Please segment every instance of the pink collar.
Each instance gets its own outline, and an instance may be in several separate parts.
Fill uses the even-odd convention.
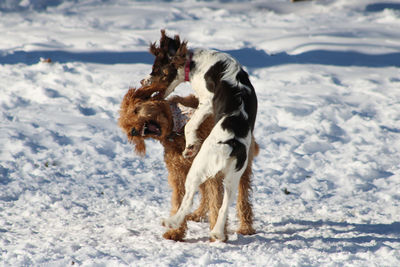
[[[192,61],[193,53],[191,52],[189,52],[189,57],[186,62],[185,65],[185,81],[190,81],[190,76],[189,78],[190,70],[190,66]]]

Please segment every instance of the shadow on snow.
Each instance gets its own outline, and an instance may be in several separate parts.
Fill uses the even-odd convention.
[[[290,55],[284,52],[278,53],[274,55],[269,55],[264,51],[251,48],[243,48],[236,50],[231,50],[223,51],[235,57],[240,63],[249,68],[257,68],[268,67],[287,64],[315,64],[339,66],[387,67],[391,66],[400,67],[400,53],[391,53],[374,55],[348,51],[337,51],[317,50],[305,52],[297,55]],[[12,53],[0,53],[0,64],[16,64],[21,63],[30,65],[38,63],[41,58],[49,58],[54,62],[64,63],[71,62],[97,63],[100,64],[135,64],[139,63],[148,64],[153,64],[153,56],[146,51],[137,51],[119,52],[113,51],[91,52],[46,51],[15,51]]]
[[[399,10],[400,10],[400,4],[398,3],[392,3],[386,2],[388,3],[383,2],[385,3],[374,3],[367,5],[365,10],[368,12],[380,12],[386,9]]]
[[[363,224],[342,222],[322,221],[289,220],[278,223],[273,223],[273,226],[278,227],[277,231],[272,230],[266,231],[259,231],[255,236],[239,236],[238,240],[229,243],[241,245],[250,243],[257,241],[273,245],[274,243],[283,244],[292,249],[296,250],[313,247],[317,246],[319,250],[330,253],[335,252],[341,252],[346,251],[352,253],[356,253],[360,251],[369,251],[373,252],[388,245],[384,243],[395,243],[400,244],[400,222],[394,222],[390,224]],[[311,235],[309,230],[319,231]],[[295,241],[301,241],[297,245]],[[318,245],[312,244],[318,241]],[[321,242],[326,245],[321,245]]]

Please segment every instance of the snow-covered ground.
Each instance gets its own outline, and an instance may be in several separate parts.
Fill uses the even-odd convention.
[[[47,0],[0,0],[0,266],[126,266],[380,266],[400,266],[400,1],[365,0],[361,1],[325,0],[292,3],[288,0],[221,1]],[[254,164],[253,195],[256,235],[241,236],[234,233],[237,223],[234,206],[230,210],[230,234],[228,243],[208,242],[208,223],[190,223],[186,242],[178,243],[162,239],[161,219],[169,215],[171,191],[167,183],[162,148],[157,142],[148,141],[146,158],[137,156],[117,125],[119,105],[128,88],[139,84],[140,79],[150,72],[152,57],[147,51],[149,43],[158,40],[163,27],[171,34],[179,33],[193,47],[208,47],[231,53],[247,68],[258,95],[259,107],[255,135],[262,149]],[[192,92],[189,85],[182,85],[176,92],[184,95]],[[43,62],[40,58],[51,59],[52,63]]]

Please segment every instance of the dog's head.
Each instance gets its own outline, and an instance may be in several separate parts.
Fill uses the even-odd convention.
[[[159,89],[163,87],[153,85],[145,86],[138,89],[132,88],[127,92],[122,101],[120,110],[119,125],[127,135],[129,141],[135,145],[135,150],[138,154],[143,155],[145,154],[145,146],[144,139],[151,138],[162,140],[166,138],[172,131],[173,127],[173,121],[171,111],[168,102],[162,98],[164,89]]]
[[[162,83],[166,86],[166,96],[172,92],[179,83],[183,81],[184,77],[184,67],[187,59],[186,59],[188,50],[186,41],[181,42],[180,37],[176,34],[173,39],[169,37],[165,34],[165,30],[161,30],[161,38],[159,42],[159,46],[155,43],[150,44],[150,53],[154,55],[155,57],[154,63],[152,67],[152,71],[149,76],[141,81],[142,85],[148,85],[155,82]]]

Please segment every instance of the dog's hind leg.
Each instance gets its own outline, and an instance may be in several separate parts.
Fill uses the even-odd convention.
[[[240,221],[240,225],[237,233],[244,235],[251,235],[256,233],[252,225],[253,223],[253,214],[252,207],[250,199],[250,195],[252,190],[251,188],[252,166],[253,159],[258,153],[258,146],[255,142],[253,137],[252,142],[250,147],[247,166],[240,180],[238,191],[238,198],[236,207],[237,209],[237,215]]]
[[[209,180],[205,182],[206,187],[209,207],[209,219],[210,229],[211,231],[214,227],[217,221],[218,216],[218,212],[222,204],[223,194],[223,187],[222,182],[223,176],[222,174],[218,174],[215,178]]]
[[[237,171],[233,168],[229,168],[225,175],[224,182],[224,195],[222,204],[218,214],[218,218],[216,223],[210,234],[212,242],[214,239],[222,241],[227,241],[226,226],[228,211],[228,209],[234,198],[236,194],[238,187],[240,179],[244,169]]]
[[[222,181],[223,177],[222,173],[221,173],[217,175],[217,177],[208,181],[208,185],[207,189],[209,200],[209,222],[210,232],[214,228],[217,222],[219,210],[220,210],[222,203],[224,190]],[[226,220],[224,230],[224,234],[227,234],[227,221],[229,220]],[[216,241],[212,238],[210,238],[210,241]]]
[[[239,183],[238,194],[238,198],[236,207],[237,209],[237,214],[240,221],[240,225],[237,233],[244,235],[250,235],[255,234],[255,230],[252,226],[253,222],[253,215],[252,206],[250,201],[251,185],[251,166],[248,166],[244,172],[241,178]]]

